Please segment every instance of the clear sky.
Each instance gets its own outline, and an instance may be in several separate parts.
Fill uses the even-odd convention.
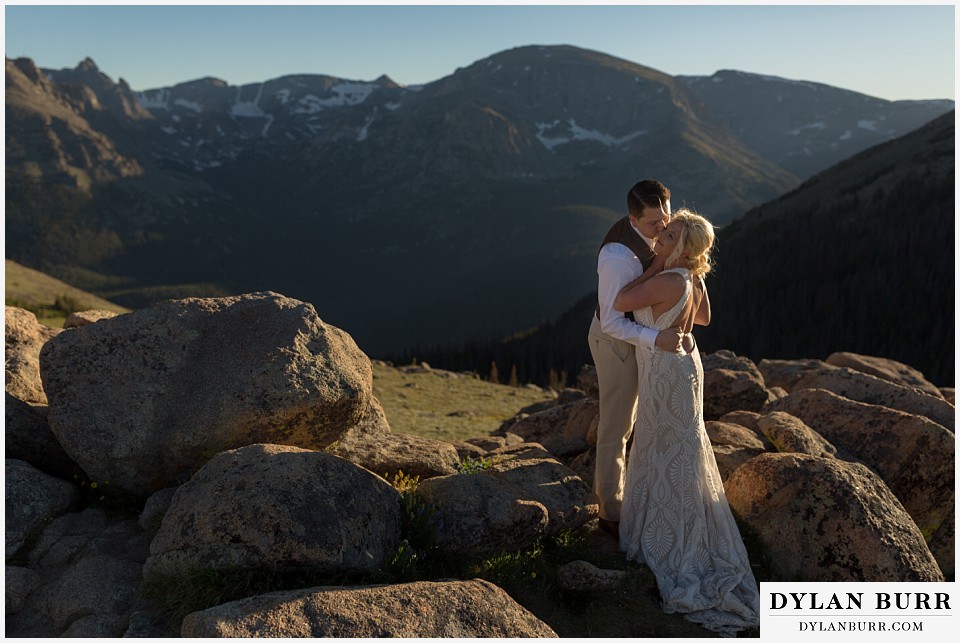
[[[403,85],[430,82],[497,52],[517,46],[566,44],[597,50],[674,75],[709,75],[727,69],[819,82],[889,100],[955,98],[955,8],[953,2],[912,5],[740,4],[611,4],[597,6],[563,4],[397,5],[388,3],[335,5],[169,4],[39,5],[13,2],[5,3],[5,56],[28,57],[44,68],[73,67],[88,56],[112,79],[124,78],[135,90],[157,88],[211,75],[237,85],[298,73],[322,73],[353,80],[372,80],[384,73]]]

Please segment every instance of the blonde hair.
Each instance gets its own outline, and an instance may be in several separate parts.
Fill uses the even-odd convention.
[[[677,244],[670,256],[665,260],[665,267],[685,267],[694,275],[704,275],[711,271],[711,252],[715,239],[715,234],[713,226],[707,219],[685,208],[681,208],[674,213],[671,222],[680,221],[684,224],[681,230]]]

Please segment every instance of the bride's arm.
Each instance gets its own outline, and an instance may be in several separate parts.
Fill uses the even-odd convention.
[[[642,285],[658,275],[663,269],[663,259],[658,255],[649,267],[643,271],[641,275],[629,283],[621,290],[614,302],[613,308],[619,312],[625,312],[639,309],[657,302],[646,301],[645,294],[650,288],[641,289]]]
[[[703,292],[703,296],[694,318],[694,324],[708,326],[711,320],[711,310],[709,298],[705,282],[702,275],[697,277],[699,280],[699,285]]]

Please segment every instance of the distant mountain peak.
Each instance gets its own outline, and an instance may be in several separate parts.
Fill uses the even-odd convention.
[[[76,70],[83,72],[98,72],[100,71],[97,65],[93,59],[89,57],[87,57],[77,65]]]

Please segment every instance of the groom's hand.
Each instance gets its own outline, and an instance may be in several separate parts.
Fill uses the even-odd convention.
[[[682,341],[684,334],[680,326],[676,326],[660,331],[655,342],[656,347],[666,352],[679,353],[682,346]]]

